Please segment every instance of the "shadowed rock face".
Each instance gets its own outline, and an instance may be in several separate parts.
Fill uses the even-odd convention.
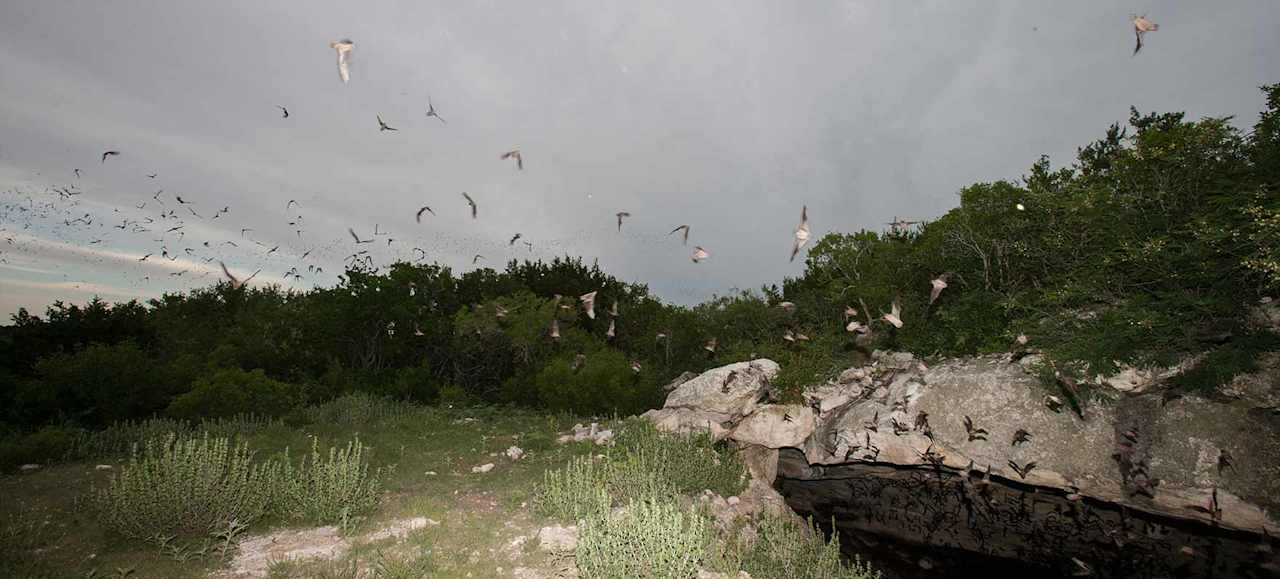
[[[1065,492],[1047,490],[997,476],[984,484],[979,472],[959,473],[924,467],[900,467],[862,463],[811,468],[798,450],[782,450],[777,485],[789,505],[799,514],[836,527],[846,554],[866,558],[896,577],[974,576],[974,568],[984,568],[1000,576],[1018,569],[1068,577],[1087,568],[1093,577],[1268,577],[1280,574],[1280,543],[1250,532],[1230,530],[1214,524],[1153,514],[1091,499],[1069,500]]]
[[[1019,569],[1098,576],[1279,576],[1279,524],[1266,513],[1280,508],[1280,418],[1273,408],[1257,406],[1266,396],[1163,399],[1156,383],[1142,393],[1120,392],[1113,401],[1086,404],[1082,417],[1046,407],[1044,386],[1021,365],[1001,356],[949,360],[927,367],[905,353],[876,353],[871,364],[841,373],[842,379],[808,389],[804,406],[765,405],[767,378],[722,388],[729,367],[709,371],[677,388],[652,418],[670,430],[707,429],[744,447],[754,477],[769,477],[797,512],[838,528],[851,554],[874,542],[867,554],[903,553],[912,569],[971,571],[986,567],[998,575]],[[1234,468],[1219,469],[1218,456],[1223,449],[1234,455]],[[1277,390],[1274,377],[1255,380],[1252,390]],[[697,414],[701,424],[681,419],[677,429],[663,424],[685,414]],[[893,568],[893,561],[871,557],[881,567]],[[776,365],[756,361],[756,367],[772,370]]]

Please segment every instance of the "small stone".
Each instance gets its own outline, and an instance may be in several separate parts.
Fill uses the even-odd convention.
[[[25,473],[28,472],[32,472],[41,468],[41,465],[37,464],[30,463],[28,464],[24,464],[19,467],[20,471]]]
[[[927,571],[933,569],[934,565],[932,561],[926,557],[918,560],[918,566],[922,569]]]
[[[113,466],[108,464],[99,464],[95,466],[95,470],[100,471],[108,471],[113,470]]]
[[[472,473],[487,473],[495,467],[495,463],[486,463],[486,464],[474,467],[471,470]]]
[[[514,461],[519,460],[525,456],[525,452],[520,448],[516,446],[510,446],[505,452],[505,454],[509,459]]]
[[[734,506],[738,505],[741,501],[740,497],[735,496],[731,496],[726,499],[726,501],[729,505]]]
[[[614,434],[612,430],[604,430],[594,434],[594,442],[598,445],[605,445],[612,441]]]
[[[427,476],[437,476],[437,472],[435,471],[426,471],[425,474]]]

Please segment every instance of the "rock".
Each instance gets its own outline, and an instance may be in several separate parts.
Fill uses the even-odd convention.
[[[778,483],[798,512],[828,520],[833,513],[875,512],[855,517],[837,514],[849,533],[915,533],[905,528],[887,530],[874,521],[913,521],[929,515],[902,511],[915,505],[949,501],[984,488],[1002,487],[1012,506],[1028,494],[1047,504],[1040,511],[1068,510],[1084,503],[1121,521],[1124,515],[1148,517],[1153,525],[1176,521],[1259,536],[1264,529],[1274,537],[1280,525],[1263,513],[1280,511],[1280,485],[1274,465],[1280,464],[1280,420],[1259,410],[1258,397],[1234,402],[1187,397],[1165,401],[1157,394],[1143,394],[1140,386],[1114,401],[1086,403],[1083,420],[1070,412],[1054,413],[1044,406],[1045,389],[1038,377],[1005,354],[944,361],[925,369],[908,356],[879,351],[872,356],[880,368],[897,365],[871,396],[851,398],[846,404],[800,414],[813,419],[812,425],[778,420],[783,411],[796,418],[798,407],[763,405],[733,428],[731,438],[748,444],[742,453],[755,482],[768,479],[770,462]],[[968,537],[959,529],[948,538],[913,536],[912,540],[954,542],[968,549],[993,532],[1011,534],[1001,554],[1075,540],[1076,556],[1086,556],[1092,538],[1064,535],[1054,540],[1027,539],[1009,526]],[[1166,380],[1175,368],[1158,371],[1122,373],[1108,379],[1138,385]],[[1265,377],[1249,383],[1256,390],[1274,392],[1280,357],[1262,360]],[[926,492],[926,487],[958,489],[942,499],[901,495]],[[1218,455],[1224,449],[1233,454],[1235,467],[1218,472]],[[1220,517],[1215,521],[1206,511],[1216,487]],[[937,509],[963,512],[975,503],[938,505]],[[1012,444],[1017,430],[1030,432],[1030,440]],[[972,437],[964,422],[967,416],[981,432]],[[858,380],[850,368],[841,380]],[[1000,516],[983,514],[983,520],[1000,521]],[[1015,471],[1033,462],[1031,471]],[[830,392],[825,384],[812,390]],[[760,447],[775,449],[770,457]],[[968,529],[963,519],[953,524]]]
[[[424,474],[427,476],[437,476],[437,472],[435,471],[426,471]]]
[[[114,466],[107,464],[99,464],[95,466],[95,471],[109,471],[113,470]]]
[[[664,392],[670,392],[674,390],[679,386],[698,376],[698,374],[689,371],[685,371],[676,378],[663,387]]]
[[[696,432],[709,432],[714,440],[722,440],[728,433],[728,429],[722,425],[731,421],[732,417],[726,414],[713,413],[689,408],[663,408],[646,411],[642,416],[652,421],[659,430],[666,432],[685,434]]]
[[[486,463],[486,464],[474,467],[471,470],[472,473],[487,473],[491,471],[495,467],[495,463]]]
[[[333,560],[342,557],[350,548],[350,543],[343,538],[337,527],[327,526],[316,528],[297,530],[283,530],[265,535],[249,537],[240,541],[234,558],[226,570],[219,572],[213,576],[229,579],[267,578],[269,566],[277,561],[317,559]]]
[[[838,382],[842,384],[850,384],[861,381],[869,375],[863,367],[854,367],[845,370],[840,373],[837,379]]]
[[[602,430],[595,433],[592,439],[595,444],[603,446],[612,442],[614,435],[613,430]]]
[[[564,444],[576,442],[576,437],[572,434],[560,435],[562,436],[557,437],[556,442],[559,444]]]
[[[1098,383],[1124,393],[1135,394],[1149,391],[1195,366],[1204,356],[1194,356],[1175,366],[1166,368],[1138,368],[1127,365],[1121,365],[1119,370],[1116,374],[1109,376],[1098,376]]]
[[[732,419],[750,413],[767,388],[768,381],[775,377],[779,369],[778,363],[766,359],[758,359],[753,361],[736,363],[709,370],[679,386],[668,395],[663,408],[688,408],[728,416]]]
[[[525,456],[525,452],[520,448],[516,446],[511,446],[506,450],[504,454],[511,460],[515,461],[519,460]]]
[[[814,430],[817,418],[809,407],[799,405],[769,405],[760,407],[757,411],[747,416],[737,424],[730,434],[730,438],[742,443],[759,445],[770,448],[800,447]]]
[[[402,538],[407,536],[412,532],[430,526],[438,526],[440,522],[424,517],[418,517],[393,522],[389,525],[368,534],[363,537],[364,542],[373,542],[393,538]]]
[[[33,472],[42,468],[41,465],[32,463],[20,465],[19,469],[22,473],[26,473]]]
[[[772,484],[777,475],[778,449],[752,444],[748,444],[741,449],[740,456],[746,467],[751,478]]]
[[[858,398],[863,392],[863,388],[855,384],[833,384],[828,383],[807,388],[803,396],[807,399],[816,399],[819,403],[820,413],[825,414]]]
[[[578,541],[578,530],[576,526],[566,526],[554,525],[540,528],[536,535],[539,548],[544,551],[556,553],[566,553],[575,551]]]

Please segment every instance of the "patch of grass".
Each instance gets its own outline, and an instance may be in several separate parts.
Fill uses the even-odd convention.
[[[205,535],[235,521],[248,525],[263,516],[272,497],[272,479],[269,470],[253,462],[253,454],[244,442],[232,443],[229,438],[201,437],[180,437],[172,433],[162,438],[151,439],[135,452],[106,488],[95,492],[93,502],[104,526],[128,538],[138,539],[174,535]]]
[[[409,403],[365,393],[358,392],[343,396],[322,404],[305,407],[295,412],[291,417],[291,422],[301,422],[309,424],[322,424],[352,426],[367,426],[372,424],[403,419],[413,414],[422,407]]]
[[[706,548],[713,535],[709,522],[700,515],[683,511],[672,502],[637,501],[629,503],[623,511],[589,518],[583,526],[575,555],[581,576],[586,579],[599,578],[619,579],[637,577],[692,578],[697,576],[705,557]]]
[[[57,540],[55,528],[48,518],[42,517],[31,508],[23,508],[7,514],[0,526],[0,576],[9,577],[53,577],[58,576],[54,567],[47,558],[31,555],[36,551],[45,548]]]

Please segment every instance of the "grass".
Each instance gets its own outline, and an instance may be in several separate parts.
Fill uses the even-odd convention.
[[[0,477],[0,576],[29,577],[201,577],[226,565],[236,538],[284,527],[309,527],[322,520],[338,525],[351,548],[337,560],[277,561],[269,569],[271,577],[511,577],[517,565],[553,576],[569,562],[523,541],[553,521],[584,521],[578,565],[585,565],[584,577],[630,576],[639,567],[619,567],[612,561],[660,561],[683,574],[695,560],[705,569],[770,570],[743,546],[723,541],[703,514],[678,508],[678,496],[710,489],[727,496],[741,491],[744,469],[730,451],[706,438],[662,435],[646,422],[631,419],[612,422],[618,444],[607,448],[587,442],[558,445],[554,439],[582,418],[501,407],[444,408],[420,406],[356,396],[293,413],[281,420],[236,419],[219,422],[211,433],[194,424],[166,421],[131,423],[97,434],[92,448],[105,449],[90,462],[71,460],[24,475]],[[216,485],[255,479],[261,471],[272,498],[255,519],[253,508],[235,512],[236,501],[220,506],[203,500]],[[372,532],[417,516],[436,522],[401,538],[368,539]],[[157,510],[132,505],[149,497],[160,503],[205,505],[201,508]],[[101,516],[102,495],[122,497],[120,517]],[[138,439],[160,441],[140,444],[136,455],[111,458],[113,448]],[[500,453],[513,444],[527,451],[523,459],[513,462]],[[183,494],[176,472],[190,473],[191,489]],[[472,467],[491,462],[497,466],[487,474],[471,474]],[[98,461],[114,465],[109,472],[93,468]],[[615,505],[633,505],[621,512],[609,511]],[[307,449],[300,461],[295,449]]]
[[[354,396],[288,415],[282,420],[230,419],[217,422],[209,440],[226,438],[230,448],[244,443],[258,463],[277,459],[288,449],[296,472],[318,462],[325,467],[298,479],[309,481],[299,495],[322,498],[344,478],[335,473],[355,471],[360,463],[369,477],[378,476],[377,507],[362,512],[348,510],[345,533],[353,539],[394,521],[423,516],[442,523],[415,533],[407,540],[355,545],[344,560],[334,562],[322,572],[304,571],[292,576],[338,576],[344,565],[381,577],[413,576],[414,570],[432,568],[439,577],[509,575],[513,565],[509,551],[519,555],[520,563],[531,568],[544,563],[543,554],[508,547],[515,538],[532,534],[547,521],[532,511],[533,491],[548,470],[558,469],[577,457],[601,451],[590,444],[557,445],[554,438],[582,418],[501,407],[445,409]],[[204,440],[198,425],[179,421],[157,420],[131,423],[94,434],[92,460],[70,458],[28,474],[0,477],[0,537],[22,537],[0,545],[0,577],[112,576],[119,569],[133,569],[133,577],[201,577],[223,565],[217,536],[220,528],[161,541],[129,538],[93,509],[91,497],[121,477],[128,463],[129,445],[169,433],[180,433],[188,440]],[[275,501],[260,518],[239,535],[262,533],[280,527],[305,527],[328,515],[311,516],[305,508],[284,509]],[[513,444],[529,453],[516,463],[499,454]],[[471,467],[490,461],[499,465],[487,475],[471,474]],[[337,524],[342,525],[342,510],[333,503],[313,505],[317,511],[337,512]],[[98,463],[113,464],[112,471],[95,470]],[[297,449],[307,450],[305,460],[299,460]]]

